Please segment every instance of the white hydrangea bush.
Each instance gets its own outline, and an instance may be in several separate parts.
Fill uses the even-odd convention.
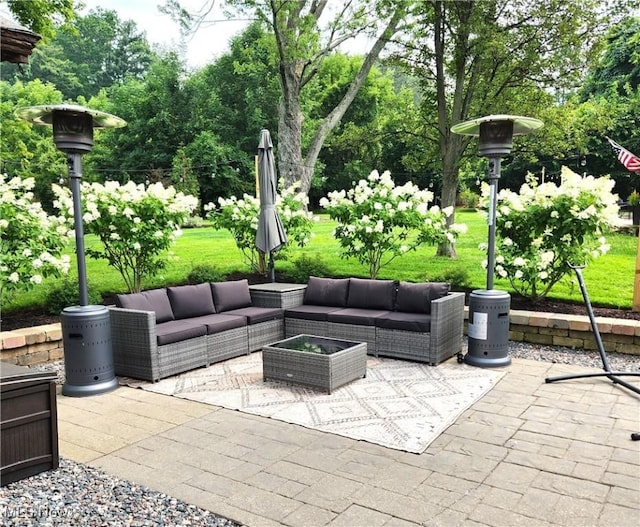
[[[376,278],[381,268],[388,264],[396,258],[425,244],[436,244],[446,240],[453,242],[460,233],[466,232],[466,226],[462,224],[447,225],[447,219],[453,212],[453,208],[442,209],[436,205],[429,205],[433,200],[433,193],[419,188],[410,181],[398,187],[392,179],[389,170],[380,174],[374,169],[366,179],[362,179],[348,191],[342,190],[329,193],[327,197],[321,199],[320,204],[338,224],[333,234],[339,242],[343,257],[352,257],[368,267],[370,278]]]
[[[70,228],[70,224],[65,216],[49,215],[34,198],[32,190],[35,182],[33,178],[22,179],[18,177],[9,178],[6,174],[0,174],[0,299],[3,303],[8,301],[18,292],[27,290],[36,285],[41,284],[45,277],[58,277],[69,272],[70,264],[70,257],[63,253],[73,232]]]
[[[530,173],[518,193],[505,189],[498,192],[496,206],[496,245],[495,272],[498,277],[507,278],[516,292],[535,301],[544,298],[555,284],[572,272],[570,265],[583,265],[608,252],[609,248],[605,235],[619,224],[618,205],[618,195],[611,193],[615,182],[608,177],[581,176],[562,166],[560,186],[550,181],[539,185]],[[484,183],[482,191],[483,206],[488,206],[489,187]],[[479,248],[486,251],[486,243]],[[482,266],[487,267],[487,259]]]
[[[244,262],[254,271],[260,272],[259,257],[259,251],[255,245],[260,209],[260,202],[259,198],[245,193],[240,199],[235,196],[228,198],[218,197],[218,207],[213,203],[205,204],[204,209],[214,229],[225,229],[229,230],[242,254]],[[312,213],[307,210],[308,202],[307,195],[299,191],[300,183],[298,182],[286,188],[281,188],[276,196],[275,207],[289,242],[274,254],[276,259],[285,260],[289,257],[291,246],[303,247],[307,245],[313,236],[312,230],[313,222],[318,220]],[[281,187],[284,181],[279,181]]]
[[[102,183],[82,182],[81,189],[85,233],[97,235],[102,247],[86,249],[86,254],[95,259],[103,258],[120,273],[129,291],[136,292],[141,290],[143,280],[155,275],[166,266],[167,252],[181,233],[181,227],[196,210],[198,203],[197,198],[178,192],[171,186],[165,188],[160,182],[147,186],[130,182],[123,184],[113,181]],[[54,205],[69,218],[73,218],[73,202],[69,189],[54,185],[53,189],[57,198]]]

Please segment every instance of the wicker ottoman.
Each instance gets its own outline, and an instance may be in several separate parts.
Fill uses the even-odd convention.
[[[263,374],[264,380],[279,380],[327,390],[329,394],[335,389],[356,379],[366,377],[367,343],[354,342],[310,335],[298,335],[263,347]]]

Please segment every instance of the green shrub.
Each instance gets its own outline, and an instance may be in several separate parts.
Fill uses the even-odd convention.
[[[471,281],[468,272],[465,268],[457,267],[452,267],[442,271],[442,272],[435,275],[431,275],[426,278],[425,281],[440,282],[445,282],[450,284],[452,288],[461,287],[468,287]]]
[[[477,208],[479,204],[480,200],[480,195],[468,188],[461,191],[458,195],[458,204],[466,209],[473,210]]]
[[[65,308],[70,306],[79,305],[80,301],[79,296],[79,286],[77,280],[72,280],[66,276],[62,281],[48,292],[46,296],[46,304],[48,312],[53,315],[57,315]],[[102,303],[102,295],[93,288],[88,286],[88,300],[89,304],[93,305]]]
[[[188,282],[191,284],[198,284],[206,282],[216,282],[225,280],[226,276],[222,271],[209,264],[201,264],[193,267],[187,277]]]
[[[322,260],[319,256],[311,257],[305,254],[304,254],[293,262],[293,267],[286,271],[287,279],[294,283],[307,283],[310,276],[325,277],[330,277],[332,274],[329,268]]]

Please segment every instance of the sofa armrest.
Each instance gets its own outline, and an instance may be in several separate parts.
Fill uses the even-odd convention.
[[[110,314],[111,332],[115,371],[117,375],[135,376],[140,369],[151,370],[157,346],[155,312],[113,307],[109,307]]]
[[[431,302],[431,354],[437,364],[462,350],[463,335],[465,296],[464,292],[451,292],[445,296]]]

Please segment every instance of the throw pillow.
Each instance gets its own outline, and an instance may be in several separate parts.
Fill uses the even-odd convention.
[[[204,283],[196,285],[187,285],[171,287],[167,288],[169,300],[170,300],[174,315],[176,319],[182,319],[189,318],[216,313],[210,287],[208,283]]]
[[[305,291],[303,303],[307,305],[316,305],[342,307],[346,306],[349,283],[349,279],[340,279],[313,277],[309,277],[307,287]]]
[[[211,283],[211,289],[216,309],[218,313],[225,311],[247,307],[251,307],[252,305],[248,282],[246,279],[242,280]]]
[[[400,282],[398,287],[396,305],[396,310],[403,312],[423,313],[430,314],[432,301],[447,295],[449,291],[449,284],[437,282],[422,283]]]
[[[392,280],[380,280],[352,278],[350,280],[347,307],[353,308],[387,310],[392,310],[394,305],[395,297],[396,282]]]
[[[170,302],[165,288],[160,288],[132,294],[122,294],[116,295],[116,305],[119,307],[147,311],[154,311],[156,316],[156,323],[160,323],[174,320],[174,316]]]

